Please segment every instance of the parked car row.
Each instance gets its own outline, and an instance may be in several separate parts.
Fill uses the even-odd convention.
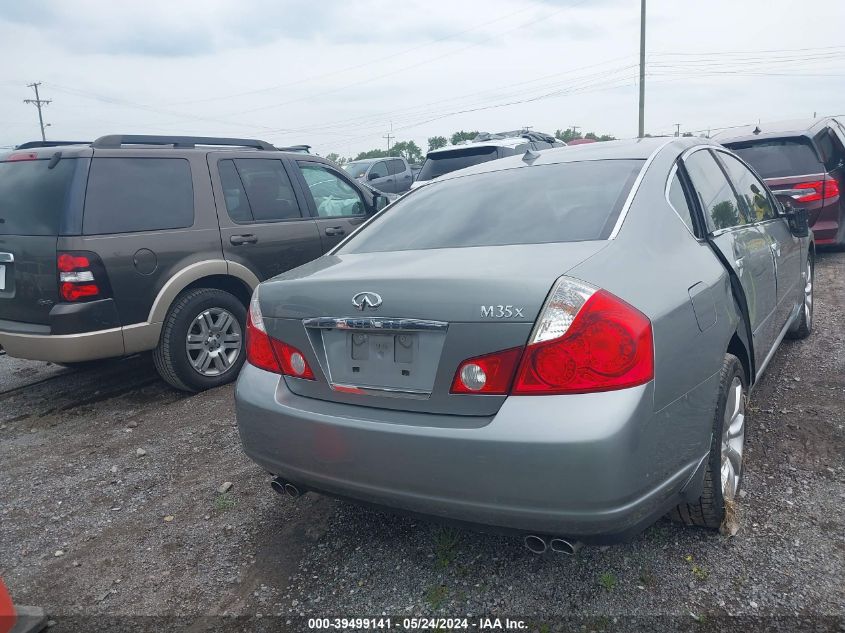
[[[833,204],[832,189],[842,171],[825,139],[828,123],[808,127],[807,143],[823,168],[775,193],[738,154],[714,142],[693,138],[646,139],[554,148],[555,139],[536,133],[486,135],[466,144],[430,152],[419,177],[429,183],[391,202],[376,181],[410,171],[403,158],[358,161],[342,169],[327,159],[245,138],[110,136],[67,146],[33,143],[0,156],[0,345],[12,356],[71,364],[151,350],[161,377],[179,389],[202,390],[239,378],[236,393],[239,427],[246,454],[272,474],[274,487],[293,496],[312,490],[425,515],[518,531],[532,550],[574,551],[578,543],[614,540],[635,534],[666,512],[687,523],[717,529],[741,484],[747,398],[785,336],[804,338],[812,332],[815,241],[807,223],[828,221],[811,203]],[[778,146],[760,133],[730,141],[750,162]]]

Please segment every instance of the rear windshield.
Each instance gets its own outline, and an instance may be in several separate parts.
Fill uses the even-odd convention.
[[[426,181],[457,170],[498,158],[497,147],[481,147],[479,148],[468,148],[437,152],[428,156],[424,162],[416,179]]]
[[[0,162],[0,235],[30,235],[35,236],[58,235],[60,225],[76,163],[76,159],[62,159],[52,169],[48,169],[49,160],[24,160],[5,162]]]
[[[644,162],[640,160],[601,160],[515,168],[451,179],[426,186],[401,199],[354,236],[339,253],[353,253],[578,241],[607,239],[612,231],[625,200]]]
[[[746,161],[764,178],[773,178],[813,174],[825,171],[824,167],[808,139],[804,140],[800,138],[786,138],[782,139],[769,139],[737,143],[726,143],[728,147]]]

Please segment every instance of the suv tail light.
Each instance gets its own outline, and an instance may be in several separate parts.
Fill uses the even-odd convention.
[[[654,360],[652,326],[648,318],[630,305],[608,292],[571,279],[561,278],[556,282],[536,323],[529,343],[524,350],[512,349],[464,361],[459,367],[452,384],[452,393],[465,393],[531,395],[569,394],[608,391],[641,385],[654,378]],[[516,377],[512,378],[517,362]]]
[[[57,266],[59,278],[59,290],[61,298],[68,302],[77,302],[105,298],[111,295],[110,289],[104,267],[99,257],[95,253],[73,251],[75,252],[60,252],[57,256]]]
[[[840,190],[838,180],[831,178],[823,180],[800,183],[792,186],[792,190],[806,190],[806,193],[795,195],[792,197],[798,202],[806,203],[825,200],[840,195]]]
[[[271,337],[267,334],[256,291],[251,301],[248,314],[246,335],[247,361],[258,368],[275,373],[310,380],[315,380],[314,374],[301,351],[294,347]]]

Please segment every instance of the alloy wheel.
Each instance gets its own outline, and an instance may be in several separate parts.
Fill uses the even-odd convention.
[[[215,307],[203,311],[193,320],[188,330],[186,341],[186,349],[190,363],[197,372],[204,376],[218,376],[225,372],[234,364],[242,350],[243,342],[242,328],[236,317],[226,309]]]
[[[741,474],[744,445],[745,425],[745,391],[741,379],[735,375],[729,388],[724,417],[721,447],[721,485],[724,500],[732,500],[737,493]]]

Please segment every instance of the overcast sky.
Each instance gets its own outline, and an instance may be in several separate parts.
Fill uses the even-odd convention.
[[[161,133],[259,137],[278,144],[310,143],[320,155],[334,151],[346,156],[384,144],[389,129],[398,140],[413,139],[425,150],[427,137],[463,129],[498,131],[529,125],[543,132],[568,127],[625,137],[636,136],[639,0],[316,0],[145,0],[139,3],[98,0],[13,0],[0,3],[0,147],[39,138],[37,112],[22,99],[35,97],[27,83],[41,80],[41,98],[53,100],[44,110],[48,139],[84,140],[110,133]],[[754,122],[845,112],[845,2],[841,0],[648,0],[646,131],[655,134],[704,130]]]

